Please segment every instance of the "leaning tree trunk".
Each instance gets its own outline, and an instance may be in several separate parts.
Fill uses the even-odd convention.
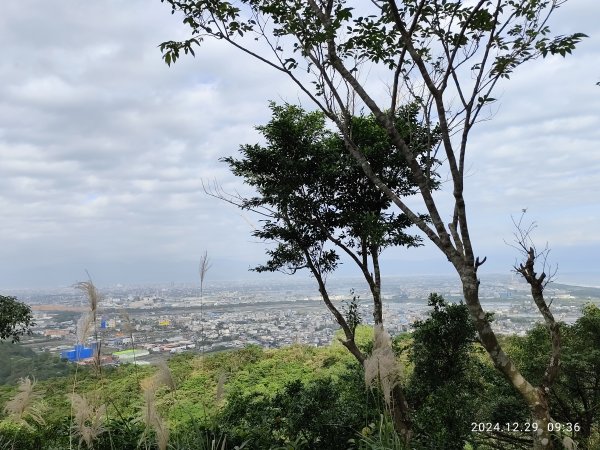
[[[336,307],[330,299],[324,280],[318,267],[312,260],[309,253],[305,250],[305,255],[308,267],[317,281],[322,299],[342,329],[346,339],[340,339],[341,343],[349,350],[364,370],[366,357],[358,347],[355,341],[355,336],[354,331],[348,323],[343,315]],[[408,448],[412,434],[412,422],[410,416],[410,411],[401,385],[395,383],[391,392],[391,401],[389,406],[396,432],[401,436],[404,443]],[[371,292],[378,294],[374,296],[375,304],[379,303],[379,318],[378,324],[382,325],[381,312],[381,304],[380,289]]]
[[[551,422],[550,412],[545,393],[539,388],[534,387],[525,379],[509,357],[505,353],[501,347],[480,304],[478,291],[479,283],[475,270],[462,268],[460,275],[463,287],[464,297],[479,336],[481,343],[491,358],[496,368],[500,370],[522,397],[529,408],[532,418],[531,426],[536,429],[533,433],[533,450],[550,450],[554,448],[552,442],[548,424]]]

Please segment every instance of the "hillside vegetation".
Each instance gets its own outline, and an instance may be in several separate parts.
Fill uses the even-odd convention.
[[[21,378],[29,376],[39,380],[67,375],[71,372],[72,368],[69,364],[62,360],[57,356],[47,352],[41,353],[37,353],[29,348],[20,345],[16,345],[6,342],[0,342],[0,370],[0,385],[7,384],[14,384]]]

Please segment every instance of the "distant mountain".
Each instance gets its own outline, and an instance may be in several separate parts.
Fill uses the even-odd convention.
[[[557,283],[552,283],[550,286],[555,289],[559,289],[564,290],[570,293],[571,295],[579,297],[585,297],[596,298],[600,299],[600,288],[595,287],[579,286],[567,284]]]

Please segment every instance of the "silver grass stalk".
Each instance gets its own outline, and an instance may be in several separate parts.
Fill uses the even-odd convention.
[[[227,378],[227,374],[222,372],[219,376],[217,384],[215,397],[215,401],[217,405],[220,404],[224,397],[225,391],[225,385]]]
[[[166,450],[169,439],[169,431],[167,422],[160,416],[156,408],[156,390],[162,382],[156,375],[142,380],[140,384],[142,388],[144,401],[138,420],[144,424],[144,431],[140,439],[139,446],[144,442],[151,431],[154,431],[157,445],[160,450]]]
[[[158,414],[156,409],[155,396],[155,387],[150,383],[147,385],[142,387],[144,403],[142,405],[140,413],[139,419],[144,425],[144,433],[142,436],[142,442],[146,437],[146,436],[152,428],[157,419]]]
[[[100,303],[101,299],[100,295],[97,289],[91,280],[75,283],[75,288],[83,291],[87,298],[89,303],[89,309],[93,316],[93,321],[95,321],[99,303]]]
[[[169,431],[167,422],[163,419],[157,416],[157,417],[154,423],[154,429],[156,437],[156,442],[159,450],[166,450],[168,446],[169,438]]]
[[[391,396],[393,388],[399,383],[401,372],[398,364],[392,349],[392,343],[390,335],[386,332],[381,324],[377,324],[374,328],[374,346],[371,355],[366,359],[364,364],[365,374],[365,383],[368,387],[372,387],[376,382],[380,382],[383,392],[385,401],[389,408],[391,404]]]
[[[92,330],[93,318],[93,314],[90,312],[84,312],[77,322],[77,327],[76,332],[77,338],[77,342],[84,345]]]
[[[93,448],[93,444],[99,435],[105,431],[104,423],[106,415],[106,405],[94,406],[86,397],[73,392],[69,397],[71,401],[72,407],[75,412],[75,420],[73,425],[75,432],[79,438],[79,446],[85,443],[88,448]]]
[[[96,323],[98,308],[101,298],[88,273],[88,281],[75,283],[74,288],[83,291],[88,301],[89,311],[81,316],[77,324],[77,338],[78,342],[84,345],[93,327],[96,347],[94,353],[94,361],[96,370],[101,374],[100,345]],[[75,402],[81,406],[86,406],[81,402],[81,398],[76,398],[77,373],[78,365],[76,367],[71,398],[71,407],[70,418],[72,426],[80,436],[79,444],[85,442],[90,448],[95,434],[103,431],[101,418],[94,416],[90,416],[87,421],[81,422],[81,417],[80,413],[76,411],[75,420],[73,415]],[[69,447],[72,448],[72,433],[69,438]],[[101,407],[98,412],[104,414]]]
[[[158,370],[154,376],[156,387],[163,385],[167,387],[170,391],[176,390],[176,385],[172,373],[169,368],[166,362],[162,361],[158,364]]]
[[[18,380],[18,393],[4,405],[4,410],[11,420],[26,427],[31,428],[31,426],[26,419],[28,418],[41,425],[45,424],[43,417],[43,406],[39,401],[42,395],[34,391],[36,383],[27,377]]]
[[[93,352],[94,364],[98,370],[101,364],[101,342],[100,344],[95,346]]]
[[[200,324],[201,328],[200,332],[201,344],[201,352],[202,358],[204,355],[204,327],[203,304],[203,298],[204,284],[207,272],[212,266],[209,260],[207,251],[205,250],[200,260],[199,268],[200,284]]]

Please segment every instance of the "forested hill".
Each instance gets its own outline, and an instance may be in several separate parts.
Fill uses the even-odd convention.
[[[29,348],[19,345],[0,341],[0,385],[16,383],[20,378],[28,376],[40,381],[48,378],[64,376],[71,372],[73,368],[68,364],[57,356],[47,352],[41,353],[37,353]]]

